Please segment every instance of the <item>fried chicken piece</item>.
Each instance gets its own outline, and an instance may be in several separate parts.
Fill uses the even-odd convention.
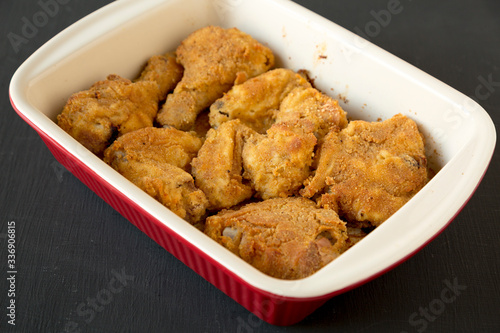
[[[158,85],[150,81],[133,82],[117,75],[109,75],[106,80],[96,82],[89,89],[73,94],[67,102],[61,114],[57,116],[58,125],[88,149],[98,156],[106,149],[115,137],[145,127],[151,126],[158,110]]]
[[[278,68],[267,72],[250,79],[239,85],[235,85],[229,92],[215,102],[210,108],[210,123],[213,127],[217,127],[224,122],[234,119],[240,119],[242,123],[250,127],[259,133],[263,134],[268,130],[275,121],[276,115],[284,98],[294,89],[298,87],[307,88],[311,87],[308,81],[301,75],[289,69]]]
[[[311,197],[328,185],[328,193],[322,195],[320,203],[324,206],[335,210],[349,221],[368,221],[374,226],[378,226],[394,213],[425,185],[428,179],[427,172],[427,162],[425,154],[423,137],[414,121],[400,114],[385,121],[371,123],[363,121],[353,121],[343,130],[339,133],[332,131],[326,136],[325,141],[320,151],[319,164],[314,176],[301,192],[304,197]]]
[[[172,94],[168,95],[167,100],[157,118],[158,122],[163,125],[169,125],[182,130],[190,129],[195,121],[197,115],[225,93],[230,90],[233,85],[241,83],[270,69],[274,64],[274,56],[269,48],[264,46],[247,34],[235,28],[228,29],[212,26],[208,26],[194,32],[183,41],[176,51],[178,61],[184,68],[184,75]]]
[[[191,160],[201,145],[201,140],[193,135],[169,128],[148,128],[126,134],[116,140],[104,153],[104,161],[125,177],[180,217],[193,224],[200,222],[205,215],[208,202],[204,193],[195,187],[193,177],[181,168],[188,168]]]
[[[313,123],[313,131],[317,139],[320,140],[332,129],[339,131],[347,126],[347,121],[346,112],[339,106],[338,101],[324,94],[312,87],[306,88],[301,87],[295,89],[288,94],[281,103],[279,111],[276,118],[276,122],[290,122],[294,121],[300,123],[305,121]]]
[[[313,161],[313,152],[317,141],[315,136],[308,130],[301,127],[297,127],[295,123],[276,123],[267,131],[267,135],[256,134],[249,136],[244,146],[242,152],[244,171],[244,178],[249,179],[257,192],[262,199],[267,199],[277,197],[285,197],[294,194],[302,185],[304,181],[311,173],[310,167]]]
[[[233,120],[223,124],[216,129],[209,130],[205,141],[197,156],[192,162],[192,173],[195,179],[196,184],[206,195],[210,203],[210,208],[218,210],[231,207],[251,197],[253,193],[251,186],[243,181],[242,174],[242,151],[245,137],[251,134],[252,130],[241,124],[239,120]]]
[[[167,94],[174,90],[175,87],[182,78],[183,72],[183,67],[177,63],[175,52],[171,52],[164,55],[157,55],[150,58],[145,67],[136,81],[153,81],[158,84],[159,92],[159,100],[161,101],[166,99]]]
[[[148,127],[131,132],[117,139],[114,143],[108,150],[106,157],[110,154],[124,154],[128,155],[130,159],[151,163],[167,163],[189,172],[191,169],[190,164],[193,158],[196,156],[202,145],[202,140],[193,134],[172,128],[162,128]]]
[[[219,213],[206,219],[205,233],[210,237],[262,272],[277,278],[286,279],[299,279],[309,276],[339,256],[345,249],[347,234],[345,225],[334,211],[325,209],[317,208],[313,201],[298,197],[269,199],[261,202],[248,204],[237,210],[224,210]]]

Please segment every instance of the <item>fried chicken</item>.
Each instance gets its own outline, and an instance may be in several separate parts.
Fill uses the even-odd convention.
[[[124,135],[117,139],[104,153],[104,161],[133,183],[164,205],[180,217],[193,224],[201,221],[205,214],[208,202],[204,193],[195,187],[193,177],[183,169],[188,169],[190,161],[196,154],[201,145],[201,140],[193,135],[170,128],[145,128]]]
[[[260,197],[264,199],[289,196],[296,193],[310,173],[316,143],[331,129],[339,130],[347,125],[346,114],[335,100],[321,93],[310,85],[304,77],[288,69],[275,69],[251,79],[240,85],[235,86],[222,98],[218,100],[210,107],[210,125],[217,127],[232,119],[238,119],[244,124],[263,134],[254,134],[249,137],[243,148],[244,177],[250,181]]]
[[[285,97],[280,105],[280,109],[276,118],[276,122],[298,122],[302,127],[311,126],[307,123],[312,122],[312,130],[318,140],[320,140],[332,129],[339,131],[347,126],[347,121],[346,112],[339,106],[338,101],[324,94],[312,87],[306,88],[301,87],[293,90]]]
[[[183,67],[177,63],[175,52],[171,52],[164,55],[157,55],[150,58],[145,67],[136,81],[153,81],[158,84],[159,92],[159,100],[162,101],[166,99],[167,94],[174,90],[179,81],[182,79],[183,71]]]
[[[240,119],[242,123],[250,127],[259,133],[264,134],[271,126],[275,121],[276,115],[284,98],[294,89],[298,87],[307,88],[311,86],[307,80],[301,75],[289,69],[278,68],[267,72],[250,79],[239,85],[235,85],[229,92],[215,102],[210,108],[210,123],[213,127],[217,127],[224,122],[234,119]]]
[[[245,182],[242,177],[242,152],[245,136],[249,136],[252,130],[241,124],[239,120],[233,120],[222,124],[216,129],[209,130],[205,141],[197,156],[192,162],[192,173],[195,179],[196,184],[206,195],[210,203],[210,209],[221,209],[231,207],[251,197],[253,193],[251,186]]]
[[[190,164],[193,158],[196,156],[202,145],[202,140],[193,134],[172,128],[162,128],[148,127],[127,134],[119,138],[108,150],[107,154],[127,154],[130,159],[151,163],[167,163],[187,171],[191,170]]]
[[[242,154],[244,170],[243,176],[251,181],[252,185],[262,199],[267,199],[277,197],[285,197],[294,194],[302,185],[305,179],[309,177],[311,171],[310,167],[313,161],[313,154],[317,139],[311,132],[297,126],[293,123],[276,123],[268,130],[266,136],[256,133],[248,138],[243,148]]]
[[[208,26],[194,32],[183,41],[176,51],[178,61],[184,68],[184,75],[172,94],[168,95],[166,102],[156,120],[163,125],[169,125],[182,130],[189,130],[195,121],[197,115],[225,93],[230,90],[233,85],[241,83],[270,69],[274,64],[274,56],[270,49],[264,46],[247,34],[235,28],[225,29],[214,26]]]
[[[109,145],[115,137],[141,128],[151,126],[158,110],[158,86],[155,82],[149,81],[132,82],[117,75],[109,75],[106,80],[96,82],[89,89],[73,94],[67,102],[62,112],[57,118],[59,126],[96,155],[100,156]]]
[[[363,121],[353,121],[341,132],[331,131],[326,137],[320,151],[319,164],[314,176],[305,184],[307,185],[300,193],[305,197],[311,197],[328,185],[328,191],[321,196],[320,203],[324,206],[335,210],[349,221],[366,221],[377,227],[381,224],[402,206],[425,185],[428,179],[423,137],[419,131],[416,124],[411,119],[399,114],[385,121],[371,123]]]
[[[310,200],[298,197],[290,197],[265,200],[261,202],[248,204],[237,210],[224,210],[219,213],[206,219],[205,233],[212,238],[253,266],[263,272],[276,278],[289,279],[299,279],[309,276],[337,257],[345,250],[347,235],[345,223],[341,221],[336,213],[332,210],[316,208],[316,204]]]

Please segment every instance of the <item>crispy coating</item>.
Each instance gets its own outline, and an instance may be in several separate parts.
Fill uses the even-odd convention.
[[[314,89],[304,77],[288,69],[275,69],[233,87],[227,94],[212,105],[210,111],[210,125],[217,127],[232,119],[237,119],[257,132],[266,134],[252,134],[243,148],[244,178],[249,179],[260,197],[266,199],[293,195],[302,186],[303,182],[310,174],[310,168],[313,162],[314,149],[317,139],[321,139],[331,129],[339,130],[347,125],[346,113],[339,107],[338,102]]]
[[[311,87],[307,88],[300,87],[295,89],[288,94],[281,103],[279,111],[276,118],[276,122],[297,122],[304,127],[308,126],[308,122],[312,122],[312,130],[319,141],[332,129],[339,131],[347,126],[347,121],[346,112],[339,106],[338,101],[322,93],[316,89]]]
[[[67,102],[61,114],[57,116],[58,125],[83,145],[95,154],[100,156],[109,145],[115,137],[141,128],[151,126],[158,110],[158,85],[150,81],[133,82],[117,75],[109,75],[106,80],[96,82],[89,89],[73,94]]]
[[[127,134],[121,137],[107,150],[106,155],[115,154],[126,154],[132,159],[144,162],[159,163],[167,163],[180,168],[186,171],[190,171],[190,164],[192,160],[197,154],[202,145],[202,140],[193,134],[172,128],[162,128],[148,127]]]
[[[205,230],[206,234],[261,271],[276,278],[289,279],[299,279],[309,276],[339,256],[346,248],[347,233],[345,223],[339,219],[338,215],[332,210],[317,208],[313,201],[298,197],[269,199],[261,202],[248,204],[237,210],[223,210],[219,214],[207,218]]]
[[[201,140],[195,136],[170,128],[148,128],[126,134],[116,140],[104,153],[104,161],[133,183],[164,205],[180,217],[193,224],[200,222],[205,215],[208,202],[204,193],[195,187],[193,177],[181,168],[188,168],[190,161],[201,145]]]
[[[243,176],[251,181],[254,188],[262,199],[267,199],[277,197],[286,197],[294,194],[302,185],[304,181],[311,173],[310,167],[313,161],[314,149],[317,141],[315,136],[309,131],[297,126],[293,123],[276,123],[267,131],[267,135],[263,135],[256,133],[250,136],[244,146],[242,154],[243,160],[244,172]]]
[[[161,101],[166,99],[167,94],[174,90],[175,87],[182,78],[183,72],[183,67],[177,63],[175,52],[171,52],[164,55],[157,55],[150,58],[145,67],[136,81],[153,81],[158,84],[159,92],[159,100]]]
[[[252,130],[241,124],[239,120],[233,120],[223,124],[216,129],[211,129],[208,133],[205,141],[197,156],[192,162],[192,173],[195,179],[196,184],[206,195],[210,203],[210,209],[221,209],[231,207],[251,197],[253,193],[251,186],[245,183],[242,177],[242,159],[241,155],[245,137],[251,133]]]
[[[311,197],[328,185],[328,192],[322,195],[320,202],[323,206],[336,210],[349,221],[368,221],[374,226],[378,226],[394,213],[425,185],[428,179],[427,172],[427,161],[425,155],[423,138],[416,125],[411,119],[399,114],[385,121],[371,123],[363,121],[353,121],[343,130],[339,133],[332,131],[326,137],[320,151],[319,164],[315,174],[301,193],[304,197]]]
[[[158,122],[163,125],[169,125],[182,130],[190,129],[195,121],[197,115],[225,93],[235,84],[241,83],[270,69],[274,64],[274,56],[269,48],[264,46],[247,34],[235,28],[225,29],[214,26],[208,26],[194,32],[183,41],[176,51],[178,61],[184,68],[184,75],[172,94],[168,95],[167,100],[157,118]]]
[[[235,85],[229,92],[215,102],[210,108],[210,123],[213,127],[217,127],[224,122],[234,119],[239,119],[245,124],[261,134],[265,133],[275,121],[276,115],[284,98],[294,89],[299,87],[306,88],[312,87],[308,81],[301,75],[289,69],[278,68],[267,72],[250,79],[239,85]]]

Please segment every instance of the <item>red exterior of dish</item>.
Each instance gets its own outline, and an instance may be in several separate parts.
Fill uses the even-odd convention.
[[[125,195],[113,187],[82,162],[71,154],[52,138],[40,129],[18,110],[11,100],[12,105],[20,117],[35,129],[56,159],[73,174],[123,216],[161,246],[197,273],[258,317],[271,324],[283,326],[295,324],[306,317],[332,297],[341,294],[359,286],[387,272],[408,259],[430,242],[446,228],[453,219],[447,222],[439,232],[427,242],[406,257],[366,279],[334,292],[316,297],[304,298],[283,297],[257,288],[242,279],[166,226]],[[249,323],[240,322],[243,327]]]

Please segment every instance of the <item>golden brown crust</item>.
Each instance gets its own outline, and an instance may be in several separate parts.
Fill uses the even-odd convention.
[[[331,130],[339,131],[347,126],[347,121],[346,112],[339,106],[338,101],[322,93],[316,89],[311,87],[307,88],[300,87],[293,90],[285,97],[281,104],[276,118],[276,122],[297,122],[300,127],[312,126],[312,130],[319,141]],[[305,123],[310,121],[311,125]]]
[[[174,90],[179,81],[182,79],[183,71],[183,67],[177,62],[175,52],[171,52],[164,55],[157,55],[150,58],[145,67],[136,81],[152,81],[158,83],[159,93],[159,100],[162,101],[166,99],[167,94]]]
[[[129,155],[130,158],[144,162],[167,163],[180,168],[186,171],[190,171],[190,164],[192,160],[197,154],[202,145],[202,140],[193,134],[177,130],[173,128],[162,128],[148,127],[127,134],[117,139],[113,145],[106,150],[105,161],[110,155],[120,153]]]
[[[126,134],[116,140],[104,153],[104,161],[133,183],[171,210],[180,217],[193,224],[201,221],[204,216],[208,202],[203,192],[195,187],[193,177],[181,168],[188,168],[190,161],[201,145],[201,140],[195,136],[170,128],[147,128]]]
[[[298,87],[306,88],[311,86],[304,77],[288,69],[278,68],[267,72],[250,79],[240,85],[236,85],[226,94],[215,102],[210,108],[210,123],[213,127],[217,127],[224,122],[234,119],[239,119],[244,124],[261,134],[265,133],[275,121],[276,114],[284,98],[294,89]]]
[[[251,187],[243,182],[242,173],[242,159],[241,154],[244,142],[244,137],[249,135],[253,131],[241,124],[239,120],[233,120],[223,124],[216,129],[211,129],[208,133],[205,141],[197,156],[192,162],[192,172],[198,187],[204,191],[210,203],[210,208],[218,210],[231,207],[251,197],[254,192]]]
[[[262,199],[266,199],[278,197],[285,197],[295,194],[302,185],[304,180],[310,175],[314,149],[317,141],[315,136],[310,132],[301,128],[289,123],[274,124],[268,131],[266,135],[256,134],[249,137],[243,148],[242,156],[243,160],[244,172],[243,176],[251,181],[252,185]]]
[[[109,75],[106,80],[97,82],[88,89],[74,94],[68,100],[61,114],[57,116],[58,125],[96,155],[100,155],[115,137],[144,127],[152,126],[158,109],[158,87],[154,82],[144,81],[134,83],[117,75]]]
[[[158,122],[163,125],[169,125],[179,129],[186,130],[192,127],[198,114],[219,98],[235,84],[241,83],[250,78],[269,70],[274,64],[274,57],[270,49],[264,46],[247,34],[235,28],[225,29],[214,26],[209,26],[196,31],[186,38],[176,50],[178,61],[184,68],[184,75],[172,94],[168,95],[167,100],[157,118]]]
[[[368,221],[376,227],[388,218],[402,206],[425,185],[428,179],[427,168],[423,138],[416,125],[412,120],[402,115],[397,115],[385,121],[372,123],[361,121],[353,121],[343,130],[339,133],[332,131],[327,136],[320,152],[319,164],[314,177],[307,182],[307,186],[300,192],[303,196],[310,197],[322,191],[324,187],[328,185],[328,192],[322,196],[320,201],[323,206],[338,210],[340,215],[351,221]]]
[[[274,277],[285,279],[300,279],[312,274],[337,257],[345,250],[347,236],[345,223],[340,220],[334,211],[317,208],[313,201],[299,197],[271,199],[256,203],[249,204],[237,210],[223,210],[219,214],[207,218],[205,230],[206,234],[261,271]]]

